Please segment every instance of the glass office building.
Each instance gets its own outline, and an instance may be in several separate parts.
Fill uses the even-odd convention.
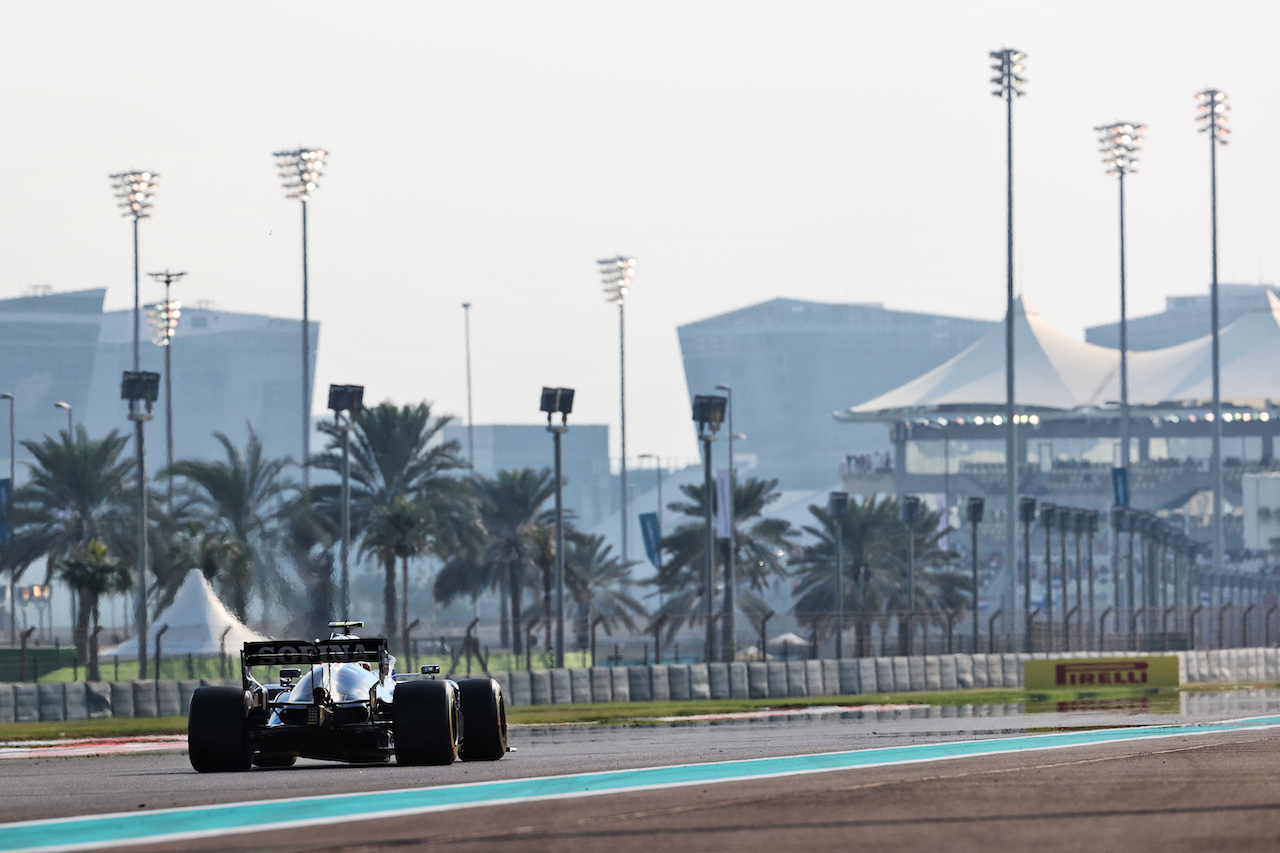
[[[180,326],[172,344],[174,438],[175,458],[223,458],[224,453],[212,434],[223,431],[235,444],[243,444],[251,424],[269,456],[298,457],[301,452],[301,329],[299,320],[229,312],[191,303],[184,305]],[[104,289],[66,293],[41,293],[0,301],[0,390],[15,395],[18,440],[37,440],[67,429],[67,412],[53,404],[69,402],[73,421],[98,438],[114,429],[130,433],[126,402],[120,399],[121,374],[132,367],[132,310],[103,312]],[[165,463],[165,418],[163,398],[157,402],[147,432],[148,467],[155,472]],[[163,374],[164,350],[152,344],[144,319],[140,368]],[[312,382],[319,323],[311,323]],[[324,446],[319,436],[312,441],[313,451]],[[19,447],[19,462],[28,457]],[[7,441],[0,451],[7,458]]]

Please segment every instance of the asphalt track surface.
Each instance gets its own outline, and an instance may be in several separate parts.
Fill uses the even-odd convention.
[[[200,837],[117,849],[205,851],[544,850],[825,850],[992,850],[1280,850],[1280,719],[1245,727],[1207,725],[1229,719],[1280,714],[1280,693],[1249,691],[1218,697],[1191,697],[1180,713],[1169,715],[1077,712],[1023,715],[1016,708],[976,709],[983,717],[923,717],[907,712],[802,716],[777,720],[666,726],[514,729],[510,740],[520,751],[495,763],[459,764],[446,768],[354,767],[306,761],[291,769],[212,775],[194,774],[182,753],[0,761],[0,819],[3,823],[363,792],[471,790],[478,781],[539,787],[549,783],[519,780],[675,766],[665,778],[697,777],[696,767],[717,762],[879,751],[915,762],[699,784],[656,785],[643,790],[475,807]],[[307,821],[317,811],[282,801],[272,819]],[[1010,752],[939,759],[947,750],[982,751],[1018,743]],[[1048,742],[1063,738],[1059,749],[1021,748]],[[6,828],[0,824],[0,849],[7,849]]]

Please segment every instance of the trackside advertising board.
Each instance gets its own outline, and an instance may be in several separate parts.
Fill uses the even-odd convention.
[[[1027,689],[1065,689],[1131,687],[1179,687],[1179,669],[1177,656],[1150,656],[1152,657],[1080,658],[1030,660],[1024,661],[1024,681]]]

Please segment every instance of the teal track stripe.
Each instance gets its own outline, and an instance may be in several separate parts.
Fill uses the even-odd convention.
[[[0,851],[52,851],[111,847],[391,817],[474,807],[746,780],[1051,749],[1280,727],[1280,715],[1207,725],[1130,728],[1020,736],[983,740],[888,747],[853,751],[672,766],[348,794],[318,796],[0,824]]]

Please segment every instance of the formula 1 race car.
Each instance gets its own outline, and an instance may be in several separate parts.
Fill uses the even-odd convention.
[[[385,638],[358,638],[346,632],[363,622],[334,622],[329,640],[246,642],[242,652],[242,687],[206,686],[195,690],[190,705],[188,725],[189,759],[198,772],[241,771],[252,767],[289,767],[301,757],[356,763],[389,763],[392,754],[401,765],[449,765],[458,757],[465,761],[499,760],[507,751],[507,727],[501,686],[491,678],[471,678],[459,682],[437,678],[439,666],[424,666],[418,675],[397,675]],[[254,667],[278,667],[276,683],[261,683],[253,674]]]

